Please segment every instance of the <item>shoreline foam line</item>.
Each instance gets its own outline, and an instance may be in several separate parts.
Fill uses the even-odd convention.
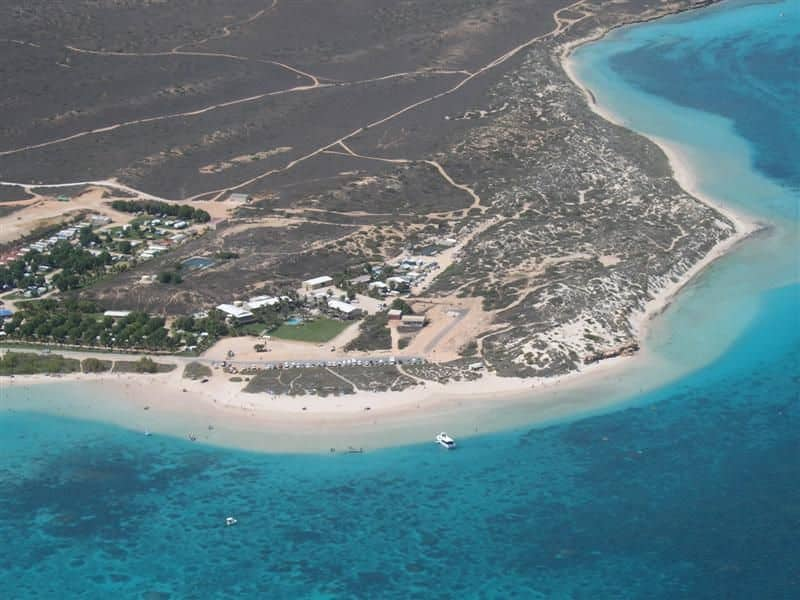
[[[622,124],[620,118],[593,102],[593,95],[575,75],[570,55],[579,46],[600,39],[610,32],[562,45],[557,50],[561,66],[573,84],[585,94],[589,107],[600,117],[651,140],[666,153],[676,181],[686,192],[717,210],[733,223],[735,233],[718,244],[673,284],[665,287],[639,313],[631,317],[631,325],[643,348],[635,356],[607,359],[563,376],[545,379],[500,378],[494,375],[484,376],[480,383],[426,384],[423,389],[376,393],[364,392],[335,398],[250,395],[233,388],[220,375],[201,388],[180,378],[179,368],[172,376],[72,376],[63,379],[103,387],[103,399],[87,397],[82,405],[42,407],[43,411],[61,413],[76,409],[83,418],[96,418],[134,429],[140,427],[140,405],[148,398],[150,416],[162,417],[150,430],[184,438],[188,429],[206,421],[214,426],[214,435],[198,439],[209,444],[270,452],[319,452],[350,439],[355,445],[374,448],[425,442],[438,423],[457,422],[470,435],[537,424],[598,411],[623,403],[631,394],[613,382],[631,375],[637,362],[655,360],[646,347],[647,325],[664,311],[681,291],[712,264],[763,226],[698,190],[691,170],[676,144],[650,136]],[[43,376],[17,377],[25,385],[52,383],[54,378]],[[596,385],[604,384],[616,393],[599,398],[586,393]],[[522,409],[521,419],[513,409],[505,417],[485,414],[502,407]],[[647,381],[647,389],[654,389],[667,381]],[[109,400],[123,411],[109,410]]]

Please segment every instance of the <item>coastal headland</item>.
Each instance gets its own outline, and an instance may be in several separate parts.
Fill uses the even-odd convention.
[[[678,149],[627,130],[601,111],[570,70],[570,50],[621,25],[652,19],[712,2],[553,2],[530,6],[514,2],[414,6],[413,11],[379,3],[367,11],[370,27],[353,15],[332,14],[325,32],[297,29],[311,7],[238,1],[229,12],[179,26],[174,6],[154,8],[165,31],[113,29],[102,41],[64,8],[64,29],[49,39],[39,5],[12,22],[3,42],[13,50],[3,60],[38,64],[37,80],[19,70],[17,108],[27,116],[5,122],[0,164],[5,252],[18,252],[19,240],[34,244],[36,228],[67,225],[60,215],[104,217],[86,251],[110,250],[109,264],[63,290],[43,271],[40,297],[92,302],[91,311],[148,314],[151,336],[132,350],[178,366],[168,374],[103,373],[63,374],[57,385],[88,390],[79,400],[37,403],[34,383],[54,383],[47,375],[23,375],[3,382],[7,405],[99,417],[122,425],[256,449],[318,449],[426,440],[432,427],[458,422],[466,434],[598,408],[603,401],[574,400],[588,387],[619,391],[639,384],[630,375],[632,361],[646,360],[645,325],[702,269],[758,227],[698,191]],[[162,231],[118,202],[125,200],[193,207],[199,216],[165,243],[142,237],[130,241],[165,247],[146,256],[120,244],[133,224]],[[110,314],[93,339],[56,340],[54,329],[24,328],[35,316],[20,317],[7,338],[83,359],[99,354],[75,348],[108,339],[105,349],[118,353],[122,329]],[[227,321],[226,334],[209,333],[210,314],[220,305],[242,309],[246,297],[274,299],[287,309],[257,328]],[[327,323],[332,337],[303,340],[274,319]],[[40,299],[19,287],[0,297],[6,306],[25,316]],[[424,319],[419,330],[386,321],[389,308]],[[322,300],[302,283],[332,275]],[[211,375],[197,379],[183,377],[188,363],[205,365]],[[49,100],[30,101],[43,84],[62,91]],[[358,323],[343,318],[345,304],[369,315]],[[128,87],[111,85],[97,73],[126,79]],[[208,258],[201,269],[179,267],[197,257]],[[280,31],[310,36],[304,43],[286,39]],[[208,330],[189,330],[189,316]],[[103,6],[93,20],[116,14]],[[285,338],[263,334],[277,325]]]

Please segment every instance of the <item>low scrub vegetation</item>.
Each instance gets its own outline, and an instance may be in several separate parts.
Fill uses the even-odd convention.
[[[7,352],[0,359],[0,375],[16,375],[46,373],[67,373],[80,371],[80,361],[55,354],[42,354],[18,352]]]
[[[345,346],[345,351],[354,351],[352,350],[365,351],[391,349],[391,333],[388,328],[388,314],[384,312],[373,315],[370,315],[365,318],[360,325],[360,335]]]

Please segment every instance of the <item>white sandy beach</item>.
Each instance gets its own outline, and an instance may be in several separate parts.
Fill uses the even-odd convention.
[[[753,220],[702,194],[680,147],[661,139],[653,139],[666,153],[677,181],[686,191],[725,215],[735,225],[736,233],[718,245],[678,281],[660,291],[630,323],[644,346],[634,357],[608,359],[566,376],[547,380],[503,378],[488,374],[476,382],[462,382],[445,385],[428,382],[400,392],[366,393],[334,397],[294,397],[244,393],[219,370],[205,384],[181,378],[186,359],[177,360],[178,369],[166,375],[69,375],[56,379],[46,376],[20,376],[0,382],[4,405],[10,409],[33,409],[84,418],[98,419],[134,429],[184,437],[193,434],[201,442],[264,451],[320,452],[351,447],[375,448],[407,443],[431,441],[438,430],[445,429],[460,437],[560,419],[578,413],[600,411],[642,390],[655,388],[680,374],[665,365],[663,369],[649,369],[647,379],[643,379],[641,365],[658,363],[659,359],[647,351],[648,323],[671,303],[677,293],[703,270],[760,227]],[[575,75],[569,54],[579,43],[563,48],[562,65],[576,86],[584,90],[593,110],[604,119],[623,125],[622,120],[597,105]],[[37,385],[57,382],[67,388],[74,381],[87,393],[68,396],[66,400],[49,400],[50,394],[36,394]]]

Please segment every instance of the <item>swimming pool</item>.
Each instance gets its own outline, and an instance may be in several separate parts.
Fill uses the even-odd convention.
[[[182,267],[188,270],[198,270],[206,268],[216,263],[213,259],[206,257],[192,257],[185,260],[181,263]]]

